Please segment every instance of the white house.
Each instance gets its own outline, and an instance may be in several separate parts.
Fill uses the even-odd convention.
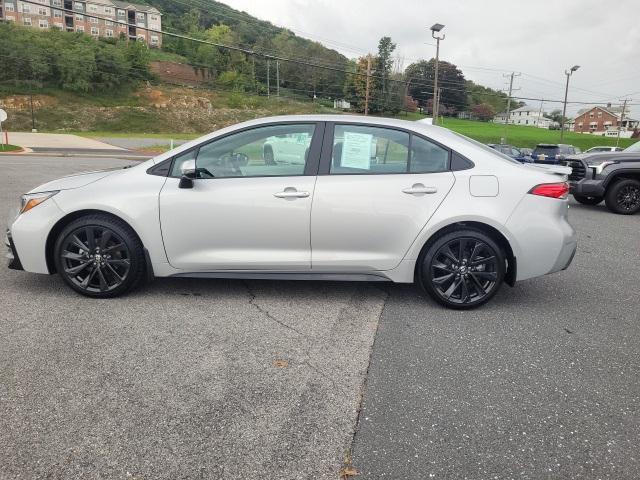
[[[528,126],[535,126],[535,127],[548,129],[552,125],[552,120],[543,116],[545,112],[540,110],[539,108],[534,108],[526,105],[510,112],[509,119],[509,124],[514,124]]]

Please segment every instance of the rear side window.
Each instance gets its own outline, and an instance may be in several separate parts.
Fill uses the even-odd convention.
[[[533,154],[535,155],[539,155],[543,154],[547,156],[555,156],[558,151],[558,147],[552,146],[539,147],[541,146],[535,148]]]
[[[411,141],[411,155],[409,169],[409,173],[431,173],[447,171],[449,168],[449,151],[441,147],[420,137],[413,135]]]
[[[335,125],[334,139],[330,169],[330,174],[367,174],[400,173],[407,172],[409,153],[409,133],[386,128],[351,125]]]
[[[423,138],[401,131],[380,127],[374,127],[354,125],[335,125],[334,140],[330,170],[330,174],[376,174],[409,173],[429,173],[440,172],[449,170],[449,150]]]

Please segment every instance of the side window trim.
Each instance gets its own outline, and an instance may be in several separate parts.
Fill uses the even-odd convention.
[[[314,132],[309,149],[309,154],[305,166],[303,174],[294,176],[317,176],[320,162],[320,155],[325,134],[325,126],[326,122],[320,121],[288,121],[286,122],[278,122],[268,123],[247,127],[239,130],[235,130],[219,137],[214,138],[195,146],[190,149],[178,153],[165,161],[170,161],[170,166],[166,176],[172,178],[180,178],[171,176],[176,158],[195,151],[195,156],[196,162],[201,147],[205,146],[233,135],[260,128],[285,125],[314,125]],[[232,176],[219,177],[208,179],[199,179],[202,180],[221,180],[227,178],[250,178],[271,177],[277,175],[257,175],[248,177]],[[158,166],[157,165],[150,168],[152,169]]]

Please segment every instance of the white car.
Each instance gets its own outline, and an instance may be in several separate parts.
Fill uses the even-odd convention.
[[[133,167],[74,175],[41,185],[23,196],[21,209],[8,232],[10,266],[39,274],[58,273],[73,290],[91,297],[112,297],[130,290],[148,277],[171,277],[364,280],[371,281],[415,282],[442,305],[459,309],[478,306],[494,296],[503,282],[513,285],[517,281],[560,271],[568,267],[576,250],[576,235],[568,220],[568,167],[521,164],[488,147],[443,128],[407,121],[371,117],[314,115],[274,117],[250,121],[214,132]],[[263,155],[265,143],[283,135],[306,137],[305,149],[298,149],[298,158],[285,163],[267,162]]]

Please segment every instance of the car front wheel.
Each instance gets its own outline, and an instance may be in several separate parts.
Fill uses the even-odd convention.
[[[640,181],[632,179],[624,179],[617,182],[608,189],[605,198],[605,202],[608,209],[615,213],[629,215],[636,213],[640,210]]]
[[[54,247],[55,262],[57,271],[68,285],[77,292],[90,297],[105,298],[118,296],[136,287],[145,277],[145,262],[143,246],[134,231],[125,222],[109,215],[95,214],[81,217],[73,221],[63,229],[58,237]]]
[[[434,300],[447,307],[457,309],[467,309],[477,307],[489,301],[497,292],[503,282],[505,271],[505,256],[499,245],[490,237],[482,232],[469,229],[461,229],[442,236],[429,246],[422,259],[419,272],[419,284]]]
[[[597,205],[602,202],[604,198],[603,197],[591,196],[578,195],[574,194],[573,196],[576,201],[582,204],[587,205]]]

